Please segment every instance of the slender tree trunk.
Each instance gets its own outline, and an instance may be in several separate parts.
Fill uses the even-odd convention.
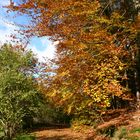
[[[136,91],[137,105],[138,110],[140,107],[140,29],[137,34],[137,49],[136,64],[136,70],[135,75],[136,87]]]

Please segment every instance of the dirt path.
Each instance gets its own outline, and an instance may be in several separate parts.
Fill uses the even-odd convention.
[[[34,132],[35,136],[36,136],[37,140],[107,140],[105,139],[107,138],[96,135],[94,134],[96,133],[91,130],[85,132],[84,130],[83,133],[73,131],[72,129],[68,128],[59,128],[51,127],[49,128],[44,128],[44,130],[38,130]],[[103,124],[98,126],[97,129],[101,129],[114,125],[120,124],[120,127],[122,122],[122,126],[124,126],[128,132],[134,129],[138,131],[139,129],[140,128],[140,110],[137,111],[128,113],[125,114],[125,113],[116,118],[113,119],[108,121],[109,122],[104,122]],[[134,133],[133,136],[137,136],[139,139],[140,135],[140,132],[137,132],[138,133]],[[138,129],[138,130],[137,129],[135,128],[138,128]],[[121,130],[121,127],[120,128]]]
[[[34,132],[34,133],[37,138],[37,140],[88,140],[88,137],[90,136],[81,133],[75,132],[69,128],[65,128],[61,129],[57,128],[58,129],[54,128],[55,129],[51,128],[47,128],[47,129]],[[92,140],[92,139],[93,138],[89,139]]]

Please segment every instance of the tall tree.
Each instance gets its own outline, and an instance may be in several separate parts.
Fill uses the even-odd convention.
[[[136,64],[133,56],[136,52],[136,42],[135,42],[137,31],[136,23],[137,19],[137,15],[134,3],[133,1],[114,1],[106,0],[108,1],[88,0],[66,0],[68,1],[60,0],[55,1],[47,0],[27,0],[15,6],[13,2],[9,7],[9,9],[31,16],[33,24],[25,33],[41,36],[51,36],[51,39],[59,41],[57,48],[57,58],[55,61],[55,71],[55,75],[51,76],[52,80],[51,84],[49,83],[47,87],[48,95],[54,99],[56,103],[63,105],[68,113],[72,113],[79,116],[90,117],[93,119],[97,114],[101,115],[109,107],[117,108],[121,106],[120,102],[116,106],[116,98],[123,100],[131,96],[131,91],[127,88],[131,88],[134,86],[129,86],[133,83],[128,82],[128,69]],[[131,9],[127,7],[131,5]],[[133,75],[133,73],[129,75]]]

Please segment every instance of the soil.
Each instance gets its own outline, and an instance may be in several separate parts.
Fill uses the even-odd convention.
[[[87,134],[79,133],[81,132],[76,132],[69,128],[55,128],[51,127],[53,128],[47,128],[44,130],[42,130],[34,132],[35,136],[36,136],[37,140],[91,140],[94,138],[88,138],[90,137],[88,133],[88,136]]]

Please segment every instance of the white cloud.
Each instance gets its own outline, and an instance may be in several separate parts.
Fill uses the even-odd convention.
[[[40,44],[32,45],[33,44],[28,45],[29,49],[31,49],[37,56],[40,62],[41,61],[45,61],[44,57],[45,58],[47,58],[51,59],[55,57],[55,49],[56,51],[55,46],[59,43],[57,42],[52,43],[52,42],[47,39],[49,38],[39,38],[41,43]],[[1,15],[0,18],[0,43],[2,44],[6,42],[9,42],[13,39],[10,37],[11,33],[13,34],[15,33],[16,35],[16,31],[14,31],[19,29],[19,28],[11,22],[10,22],[2,17]],[[39,45],[41,49],[40,50],[36,48],[38,48]]]
[[[44,46],[45,45],[48,43],[48,40],[45,38],[41,38],[41,42]]]
[[[18,30],[18,27],[15,25],[14,24],[12,21],[11,22],[9,18],[8,20],[8,14],[6,13],[6,9],[2,7],[10,4],[10,0],[0,0],[0,43],[2,44],[6,42],[10,42],[12,38],[10,36],[11,34],[15,34],[17,32],[14,30]]]
[[[53,42],[55,43],[50,43],[48,44],[44,43],[45,46],[45,49],[43,51],[35,49],[38,47],[30,45],[29,46],[29,47],[37,56],[40,62],[46,61],[45,60],[45,58],[52,59],[55,57],[56,44],[57,46],[58,42],[57,42]],[[46,42],[48,42],[47,39]],[[44,47],[44,46],[42,46],[40,47]]]
[[[16,34],[16,30],[18,30],[18,27],[11,22],[7,20],[1,16],[0,17],[0,40],[1,44],[6,43],[4,42],[9,42],[13,39],[9,36],[12,34]]]
[[[1,6],[5,6],[10,4],[10,0],[1,0],[0,4]]]
[[[5,42],[10,42],[10,44],[12,39],[11,36],[10,38],[11,34],[16,34],[17,32],[15,31],[19,30],[19,27],[14,24],[13,21],[10,21],[10,18],[6,17],[6,13],[5,12],[1,7],[7,5],[8,5],[10,0],[0,0],[0,44],[7,43]],[[36,54],[39,59],[39,61],[43,61],[46,59],[44,59],[45,57],[51,59],[55,57],[55,45],[56,45],[59,43],[57,42],[52,43],[52,42],[47,39],[49,38],[39,38],[41,43],[39,44],[35,44],[34,46],[34,43],[29,45],[28,44],[29,49],[30,49]],[[37,47],[40,46],[40,49]]]

